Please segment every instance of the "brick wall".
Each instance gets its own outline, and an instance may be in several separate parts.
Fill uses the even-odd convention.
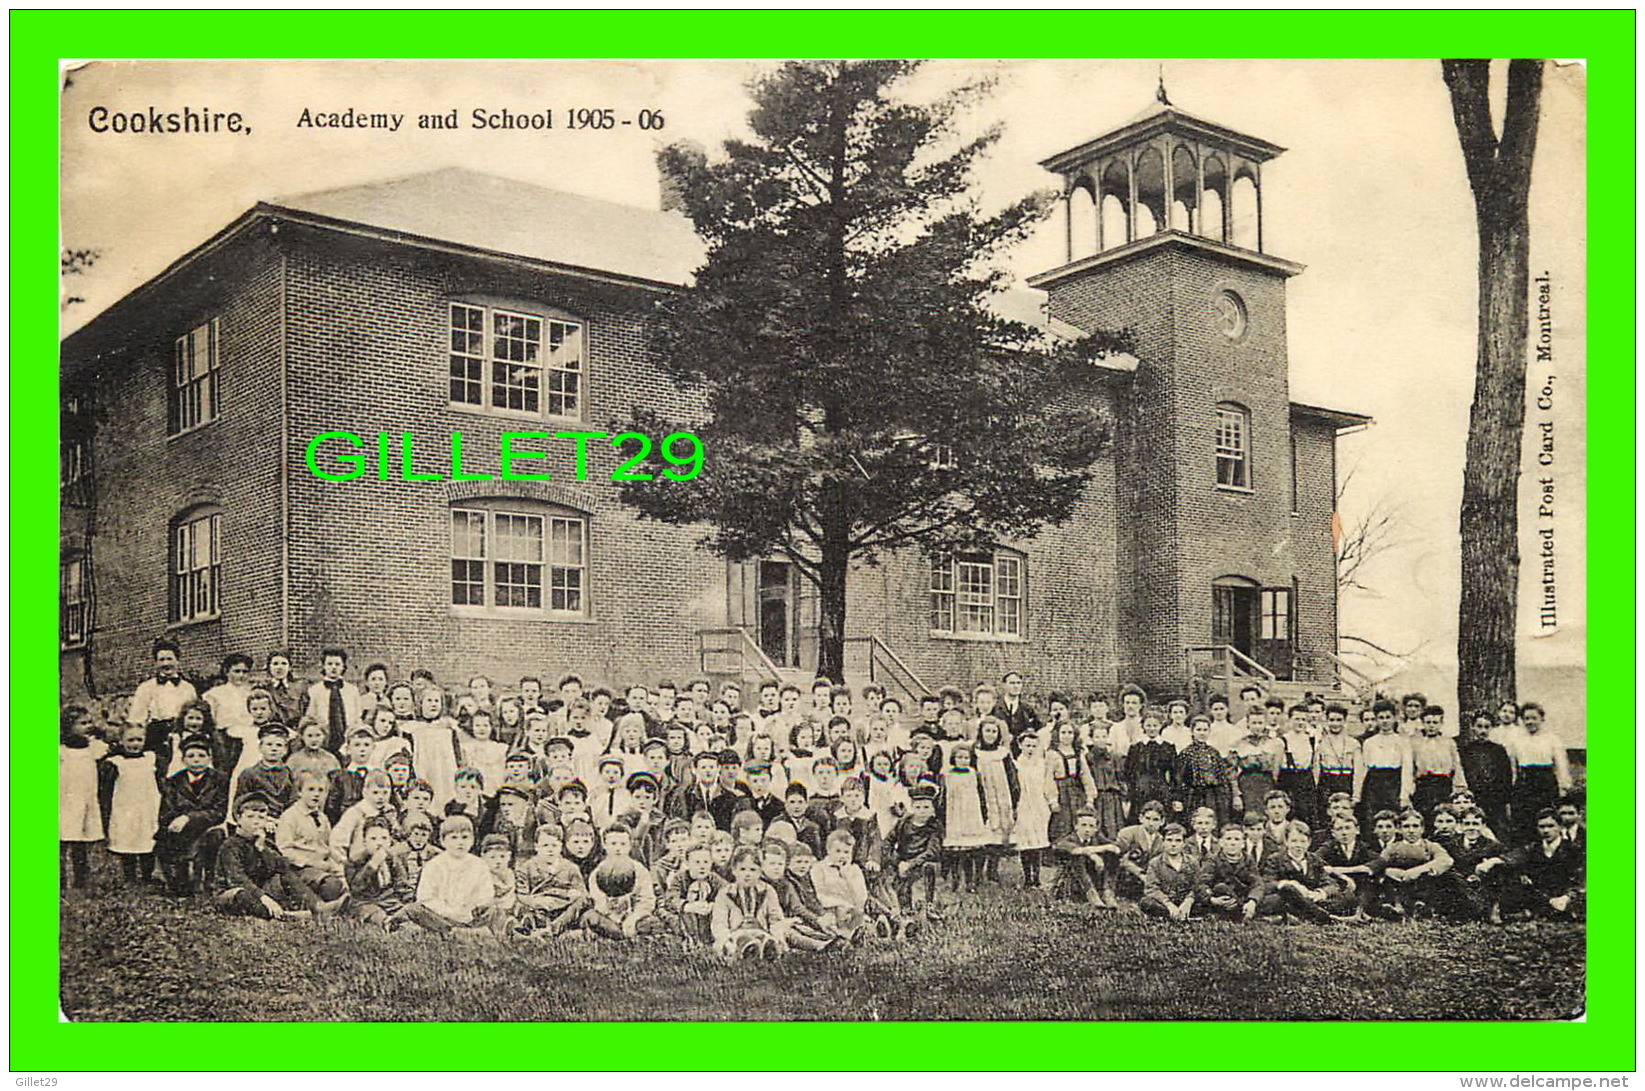
[[[1122,634],[1118,674],[1160,694],[1182,691],[1183,646],[1210,643],[1212,623],[1212,580],[1222,576],[1243,576],[1266,586],[1297,587],[1298,650],[1335,650],[1334,571],[1329,542],[1331,431],[1310,426],[1298,441],[1299,513],[1291,513],[1291,432],[1283,277],[1184,246],[1167,246],[1096,268],[1051,289],[1050,314],[1087,330],[1130,328],[1139,361],[1117,451],[1121,530],[1117,542],[1117,585]],[[1245,494],[1216,487],[1215,412],[1218,402],[1235,402],[1250,411],[1251,492]],[[1213,301],[1226,288],[1242,297],[1249,317],[1244,337],[1232,341],[1219,330]]]
[[[573,446],[561,440],[529,445],[553,455],[519,468],[552,474],[552,482],[404,482],[399,479],[398,432],[415,434],[413,471],[445,474],[450,453],[441,438],[460,430],[466,471],[496,472],[503,431],[615,430],[638,404],[686,414],[693,410],[646,359],[644,321],[654,295],[640,290],[596,287],[584,280],[513,270],[496,263],[439,258],[398,248],[347,246],[294,235],[289,241],[291,427],[293,644],[302,662],[333,642],[353,648],[359,657],[384,658],[398,676],[425,665],[443,681],[471,671],[510,682],[527,672],[547,676],[573,669],[593,683],[696,673],[696,629],[725,624],[725,562],[695,548],[696,532],[642,521],[621,505],[610,475],[620,462],[609,443],[590,443],[586,481],[574,481]],[[499,616],[460,616],[451,605],[450,506],[483,498],[552,505],[589,520],[588,620],[569,621]],[[583,423],[530,422],[451,408],[447,353],[449,301],[479,298],[565,312],[588,323],[587,405]],[[332,430],[393,433],[391,480],[320,481],[302,462],[308,438]]]
[[[66,352],[65,363],[91,390],[91,504],[72,518],[83,521],[91,555],[92,632],[86,652],[91,662],[91,688],[103,693],[128,691],[148,670],[150,643],[164,631],[180,642],[188,671],[212,674],[225,650],[266,648],[277,638],[280,594],[279,429],[270,425],[279,415],[281,258],[265,238],[247,238],[227,252],[200,261],[126,323],[124,340],[88,370]],[[224,571],[221,618],[168,627],[170,525],[182,514],[204,504],[221,509]],[[175,338],[215,316],[220,318],[222,413],[218,420],[176,437],[167,437],[167,414]],[[65,685],[85,682],[81,672],[65,676]]]

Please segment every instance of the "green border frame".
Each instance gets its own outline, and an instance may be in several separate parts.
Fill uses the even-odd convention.
[[[372,42],[385,58],[478,56],[448,34],[449,12],[14,12],[10,14],[12,250],[11,507],[13,724],[11,744],[11,1069],[49,1072],[75,1068],[192,1069],[269,1061],[347,1068],[358,1065],[347,1026],[310,1026],[300,1055],[267,1052],[268,1029],[257,1024],[215,1024],[206,1050],[180,1048],[191,1025],[58,1023],[57,904],[47,896],[58,866],[53,841],[37,836],[42,816],[54,813],[47,724],[57,716],[39,679],[55,678],[56,537],[39,526],[39,512],[57,510],[50,455],[56,444],[56,413],[32,410],[56,392],[56,371],[23,363],[57,356],[57,217],[58,63],[66,58],[244,58],[357,56],[349,43]],[[1560,56],[1588,61],[1589,224],[1588,305],[1589,582],[1604,593],[1590,597],[1589,709],[1634,708],[1634,348],[1635,12],[1625,11],[1193,12],[1193,46],[1215,43],[1221,56],[1314,57]],[[763,12],[583,12],[510,12],[542,27],[541,41],[585,43],[578,57],[768,57],[806,55],[1065,57],[1070,43],[1124,43],[1116,55],[1133,55],[1173,19],[1164,12]],[[1417,1057],[1465,1070],[1619,1071],[1636,1068],[1634,717],[1600,715],[1610,757],[1594,767],[1589,800],[1595,850],[1608,861],[1591,876],[1589,943],[1588,1019],[1582,1023],[1426,1023],[1401,1026],[1398,1052],[1357,1051],[1354,1060],[1371,1068]],[[855,1024],[857,1057],[876,1067],[912,1063],[922,1067],[1035,1066],[1065,1054],[1074,1026],[1054,1023],[923,1024],[917,1056],[887,1048],[903,1038],[903,1024]],[[1195,1024],[1192,1055],[1168,1050],[1180,1024],[1137,1023],[1125,1027],[1130,1059],[1169,1058],[1186,1068],[1253,1070],[1294,1059],[1306,1068],[1327,1066],[1318,1050],[1255,1053],[1238,1047],[1249,1031],[1240,1023]],[[671,1066],[694,1066],[705,1035],[746,1038],[741,1024],[652,1024],[643,1031]],[[374,1030],[373,1062],[394,1065],[425,1032],[416,1025],[383,1024]],[[809,1025],[763,1024],[761,1056],[806,1056],[781,1047],[814,1034]],[[598,1047],[640,1027],[624,1024],[581,1028],[589,1058],[628,1058]],[[514,1024],[491,1024],[469,1032],[498,1046],[518,1041]],[[737,1067],[747,1052],[707,1053],[725,1067]]]

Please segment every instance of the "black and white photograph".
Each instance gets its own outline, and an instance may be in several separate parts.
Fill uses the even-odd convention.
[[[60,1009],[71,1022],[1568,1020],[1586,1008],[1585,82],[1581,65],[1531,60],[1164,60],[80,61],[61,69]]]

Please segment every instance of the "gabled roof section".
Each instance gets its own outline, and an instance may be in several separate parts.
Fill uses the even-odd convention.
[[[1117,147],[1166,131],[1193,135],[1211,144],[1221,146],[1257,162],[1262,162],[1281,154],[1285,148],[1190,114],[1173,105],[1155,102],[1127,123],[1090,141],[1042,160],[1039,165],[1055,173],[1063,174]]]
[[[467,248],[672,285],[685,285],[702,261],[706,250],[688,220],[678,213],[649,210],[571,194],[455,166],[389,181],[337,188],[277,199],[259,207],[272,211],[287,211]]]

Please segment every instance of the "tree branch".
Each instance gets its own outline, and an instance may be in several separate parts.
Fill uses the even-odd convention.
[[[1442,72],[1450,93],[1455,123],[1471,187],[1477,196],[1490,193],[1497,154],[1497,140],[1491,123],[1489,101],[1489,62],[1484,60],[1443,60]]]

